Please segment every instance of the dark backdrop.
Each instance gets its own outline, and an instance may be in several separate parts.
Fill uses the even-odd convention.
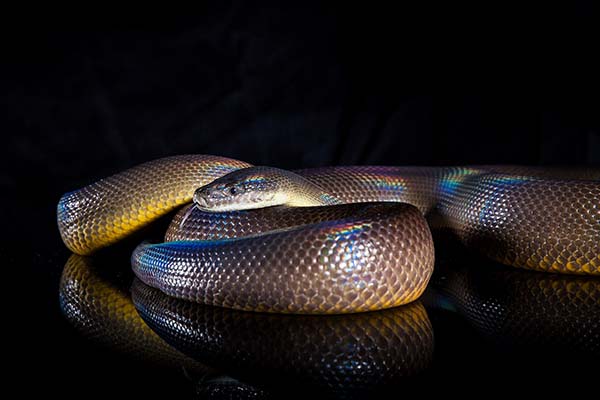
[[[436,165],[474,163],[565,164],[600,164],[599,95],[594,89],[593,53],[597,50],[596,7],[582,2],[536,9],[502,7],[486,9],[455,5],[421,10],[405,7],[327,6],[314,3],[216,2],[189,16],[89,12],[76,16],[56,12],[19,19],[4,27],[6,88],[1,92],[8,154],[0,182],[28,194],[34,180],[37,194],[57,195],[87,182],[144,161],[172,154],[201,153],[224,155],[255,163],[291,168],[336,164]]]
[[[419,6],[374,7],[365,5],[228,1],[201,5],[201,10],[178,17],[162,10],[126,12],[122,10],[30,10],[3,15],[0,108],[3,151],[0,178],[4,227],[0,255],[17,279],[4,281],[19,294],[9,303],[8,311],[16,311],[20,319],[5,318],[29,339],[20,370],[57,371],[46,378],[62,373],[56,365],[62,359],[76,366],[88,358],[74,346],[59,343],[82,342],[59,316],[55,299],[60,268],[69,254],[60,242],[55,223],[55,205],[62,193],[141,162],[173,154],[200,153],[223,155],[254,163],[290,168],[345,164],[430,165],[486,163],[513,163],[537,165],[600,165],[599,93],[597,89],[598,7],[591,2],[571,2],[527,9],[521,4],[480,6],[424,3]],[[129,366],[114,367],[115,375],[128,374]],[[83,369],[78,376],[85,385],[92,380]]]

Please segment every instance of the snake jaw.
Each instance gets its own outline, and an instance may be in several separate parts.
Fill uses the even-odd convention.
[[[201,209],[209,209],[212,207],[211,206],[207,200],[202,196],[196,196],[195,194],[194,199],[194,204]]]
[[[239,189],[235,189],[229,185],[222,184],[216,185],[207,185],[200,188],[195,191],[193,197],[193,201],[196,206],[202,210],[207,211],[223,211],[227,204],[232,203],[232,197],[239,193]]]

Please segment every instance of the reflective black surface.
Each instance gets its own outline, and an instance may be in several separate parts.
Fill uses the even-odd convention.
[[[452,390],[472,387],[473,382],[486,382],[503,390],[519,382],[535,392],[551,391],[552,384],[573,385],[574,390],[585,389],[583,384],[598,376],[600,356],[600,279],[523,272],[468,255],[457,245],[439,239],[436,272],[424,297],[410,306],[373,313],[331,317],[282,316],[239,312],[173,300],[135,280],[128,266],[131,242],[89,258],[71,255],[64,249],[52,225],[37,231],[49,240],[40,240],[36,248],[27,249],[23,242],[13,241],[13,246],[4,249],[11,273],[28,271],[30,280],[18,279],[9,289],[16,290],[6,303],[12,327],[17,327],[20,354],[15,363],[24,382],[35,378],[39,385],[31,389],[73,397],[89,392],[99,395],[174,396],[204,398],[308,398],[312,397],[359,398],[390,393],[423,394],[435,392],[442,383]],[[149,238],[160,234],[160,225],[145,233]]]

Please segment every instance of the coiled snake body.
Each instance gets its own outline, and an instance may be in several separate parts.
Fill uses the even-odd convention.
[[[342,313],[375,310],[409,303],[421,295],[431,275],[434,262],[433,240],[428,226],[450,230],[467,245],[504,264],[548,272],[600,275],[600,170],[568,170],[514,167],[463,167],[441,168],[407,167],[333,167],[302,170],[293,173],[214,156],[190,155],[166,158],[143,164],[64,195],[58,205],[58,225],[64,242],[73,252],[85,255],[117,241],[169,211],[194,200],[194,207],[183,208],[175,217],[162,244],[141,244],[131,258],[134,272],[144,282],[174,297],[243,310],[302,313]]]

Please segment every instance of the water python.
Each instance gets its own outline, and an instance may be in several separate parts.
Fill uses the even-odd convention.
[[[291,313],[343,313],[378,310],[408,303],[420,297],[433,272],[434,252],[430,227],[451,231],[466,245],[503,264],[542,271],[587,275],[600,275],[600,169],[568,169],[503,166],[447,167],[325,167],[290,172],[268,167],[255,167],[241,161],[215,156],[187,155],[164,158],[142,164],[62,196],[57,211],[59,229],[64,242],[73,252],[86,255],[118,241],[169,211],[194,200],[194,207],[180,211],[168,231],[165,244],[142,244],[132,253],[132,270],[142,281],[174,297],[243,310]]]

